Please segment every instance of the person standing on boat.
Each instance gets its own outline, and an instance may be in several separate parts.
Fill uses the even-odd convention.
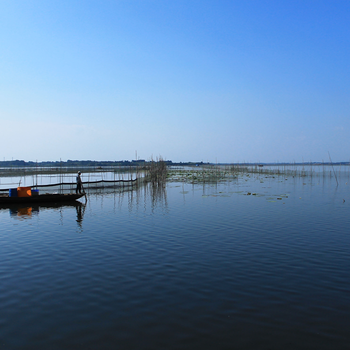
[[[76,179],[77,185],[76,189],[76,193],[78,193],[78,190],[81,195],[82,183],[81,176],[81,172],[79,171],[77,176]]]

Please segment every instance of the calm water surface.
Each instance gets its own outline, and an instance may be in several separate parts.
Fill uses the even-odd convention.
[[[87,204],[56,207],[0,208],[0,349],[349,349],[350,320],[350,189],[346,179],[338,179],[339,186],[330,178],[290,178],[250,175],[233,181],[214,184],[198,184],[168,183],[164,189],[147,187],[127,192],[90,194]]]

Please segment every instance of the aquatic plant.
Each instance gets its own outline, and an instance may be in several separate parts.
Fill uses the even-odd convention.
[[[167,177],[168,171],[166,163],[162,158],[163,157],[159,157],[155,162],[152,158],[151,160],[146,166],[145,168],[146,172],[145,180],[152,183],[153,184],[160,184],[165,183]]]

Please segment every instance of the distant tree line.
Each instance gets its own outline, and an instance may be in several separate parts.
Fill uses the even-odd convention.
[[[82,167],[117,166],[126,166],[145,163],[145,160],[121,161],[103,161],[81,160],[54,161],[45,161],[39,162],[19,160],[13,160],[9,161],[0,161],[0,167],[34,167],[38,166],[43,167]]]
[[[19,160],[0,161],[0,167],[22,167],[20,168],[29,167],[37,167],[35,166],[44,167],[102,167],[127,166],[143,166],[148,164],[152,162],[141,159],[139,160],[135,160],[127,161],[129,160],[115,161],[104,161],[82,160],[53,161],[45,161],[39,162]],[[163,162],[165,162],[167,166],[175,165],[188,166],[203,165],[203,162],[185,162],[173,163],[170,159]]]
[[[53,161],[45,161],[39,162],[19,160],[0,161],[0,167],[37,167],[35,166],[44,167],[103,167],[126,166],[144,166],[152,162],[141,159],[139,160],[135,160],[127,161],[129,160],[115,161],[104,161],[82,160]],[[328,162],[315,162],[291,163],[285,162],[287,163],[219,163],[216,165],[261,165],[259,166],[268,165],[276,165],[281,166],[286,165],[328,165],[333,163]],[[165,162],[167,166],[197,166],[214,164],[208,162],[204,163],[203,161],[199,162],[173,162],[170,160],[166,160]],[[349,165],[349,162],[333,162],[334,165]]]

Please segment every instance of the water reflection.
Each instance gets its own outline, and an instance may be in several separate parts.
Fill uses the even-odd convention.
[[[152,212],[157,208],[168,209],[168,204],[166,184],[153,185],[151,183],[141,184],[132,188],[116,189],[101,189],[95,192],[89,191],[89,203],[97,201],[102,209],[105,202],[109,203],[109,198],[113,196],[113,207],[114,211],[121,210],[123,206],[127,206],[129,212],[137,211],[141,210],[146,211],[150,205]]]
[[[102,209],[106,200],[109,203],[110,196],[113,195],[114,199],[114,210],[121,210],[123,206],[127,205],[129,211],[131,212],[140,210],[145,211],[150,209],[153,213],[157,209],[168,210],[168,202],[166,184],[161,184],[153,185],[149,183],[130,189],[118,190],[114,189],[104,190],[100,190],[88,194],[89,198],[88,202],[84,204],[78,201],[66,203],[40,203],[33,205],[14,204],[10,205],[4,205],[0,206],[0,211],[8,211],[12,219],[20,219],[18,220],[32,219],[44,211],[52,210],[60,213],[60,220],[63,225],[64,218],[70,215],[65,215],[65,210],[75,208],[76,214],[76,222],[80,231],[83,231],[83,222],[87,204],[90,208],[90,202],[99,202]]]
[[[45,203],[28,206],[24,206],[23,204],[17,204],[2,206],[0,206],[0,211],[4,211],[8,210],[11,218],[16,219],[30,219],[34,217],[39,215],[40,211],[53,209],[56,210],[60,210],[61,214],[62,214],[63,209],[74,208],[75,206],[76,212],[76,221],[80,229],[82,229],[82,224],[85,212],[86,205],[78,201],[75,202],[65,203],[64,204],[60,203]]]
[[[86,205],[79,202],[76,203],[80,203],[76,206],[76,211],[77,219],[76,221],[80,229],[82,229],[82,223],[85,212]]]
[[[168,207],[167,197],[167,193],[165,184],[150,184],[150,191],[152,207],[152,212],[158,205],[167,209]]]
[[[26,207],[21,207],[17,206],[19,207],[13,207],[9,208],[9,212],[11,217],[18,218],[23,218],[23,219],[32,217],[32,215],[37,215],[39,212],[39,207],[34,207],[34,208],[30,206]]]
[[[123,200],[124,196],[128,196],[128,206],[130,212],[138,208],[142,205],[145,212],[147,209],[147,204],[150,203],[152,212],[157,208],[168,209],[168,204],[167,195],[166,184],[156,184],[148,183],[135,189],[131,191],[120,193],[120,200]]]

